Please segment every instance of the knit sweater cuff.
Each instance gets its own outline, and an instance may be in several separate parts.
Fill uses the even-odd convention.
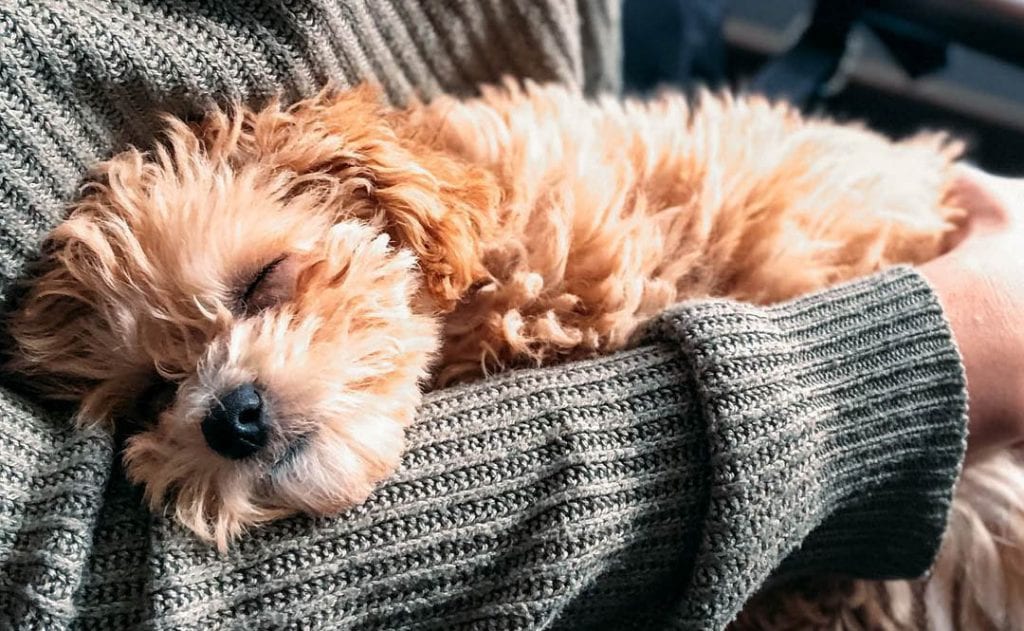
[[[682,305],[658,319],[653,331],[680,344],[694,372],[707,424],[712,481],[706,526],[693,579],[695,589],[712,588],[720,576],[748,576],[752,584],[734,591],[740,595],[784,561],[782,572],[838,572],[866,578],[911,577],[927,571],[940,544],[965,448],[966,394],[962,364],[937,298],[922,277],[908,268],[896,268],[880,275],[767,309],[723,300]]]

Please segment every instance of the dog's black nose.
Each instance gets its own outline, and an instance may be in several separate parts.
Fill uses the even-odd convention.
[[[215,401],[210,411],[202,423],[202,431],[206,441],[213,450],[225,457],[237,460],[247,458],[262,449],[266,444],[268,435],[265,410],[261,396],[253,384],[244,384],[222,396],[219,400]]]

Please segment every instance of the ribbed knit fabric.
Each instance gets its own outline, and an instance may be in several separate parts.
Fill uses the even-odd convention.
[[[0,200],[0,294],[34,253],[40,237],[56,221],[87,168],[126,143],[148,145],[160,128],[159,115],[167,111],[189,116],[217,101],[241,100],[253,103],[278,92],[288,98],[312,95],[329,81],[345,86],[368,78],[380,84],[394,101],[446,92],[467,94],[506,75],[577,85],[590,92],[617,89],[619,82],[618,0],[290,0],[286,2],[251,0],[190,1],[180,0],[7,0],[0,5]]]
[[[335,519],[290,519],[247,536],[224,558],[164,518],[149,517],[120,474],[110,475],[110,441],[43,422],[8,398],[0,441],[0,464],[5,490],[0,517],[3,564],[0,609],[7,625],[19,628],[352,628],[357,629],[720,628],[784,559],[786,569],[877,577],[920,575],[928,566],[939,542],[964,446],[964,385],[959,360],[936,300],[920,276],[906,269],[768,310],[724,302],[697,303],[669,312],[651,329],[646,346],[566,368],[527,371],[427,396],[401,471],[363,506]]]
[[[0,390],[0,629],[226,628],[718,628],[781,561],[782,572],[846,570],[869,576],[921,573],[936,549],[963,447],[963,371],[936,301],[918,275],[903,270],[767,311],[720,301],[683,307],[653,325],[647,345],[626,353],[561,368],[522,372],[427,397],[401,471],[365,505],[334,520],[290,519],[247,536],[223,559],[161,516],[150,516],[120,473],[110,438],[100,432],[80,432],[10,393]],[[289,1],[10,0],[0,4],[0,289],[5,293],[75,190],[87,166],[127,142],[148,143],[159,111],[192,112],[211,100],[309,94],[328,78],[343,84],[373,75],[394,99],[446,90],[465,93],[506,73],[605,89],[617,86],[617,3],[613,0],[303,0]]]
[[[710,443],[711,498],[691,589],[696,593],[717,593],[723,598],[687,598],[683,616],[689,628],[701,628],[703,622],[729,620],[750,594],[795,546],[801,549],[786,561],[783,573],[829,570],[853,575],[883,578],[916,576],[931,564],[948,515],[951,488],[965,449],[963,374],[937,302],[922,279],[904,267],[865,281],[835,288],[826,296],[813,296],[767,310],[724,301],[708,301],[668,312],[653,325],[651,334],[678,341],[696,378]]]

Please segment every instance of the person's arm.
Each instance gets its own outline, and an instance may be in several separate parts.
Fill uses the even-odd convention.
[[[914,577],[925,573],[938,550],[965,446],[966,394],[962,367],[940,307],[929,285],[910,268],[898,268],[873,277],[768,309],[717,301],[692,304],[660,318],[658,332],[679,342],[695,377],[710,450],[709,504],[682,614],[688,628],[715,628],[730,620],[770,575],[834,573],[864,578]]]
[[[964,445],[964,398],[961,365],[935,297],[919,275],[903,268],[775,308],[763,309],[723,301],[699,302],[670,311],[650,330],[649,343],[629,352],[557,368],[520,372],[427,396],[401,471],[363,506],[332,520],[291,519],[245,535],[225,559],[164,518],[153,522],[146,543],[138,542],[139,511],[121,482],[112,486],[95,533],[91,570],[76,598],[81,624],[105,625],[128,610],[148,623],[173,627],[221,624],[249,627],[315,622],[329,627],[446,629],[478,625],[502,628],[537,628],[555,620],[569,628],[624,623],[656,628],[670,620],[691,629],[723,626],[784,558],[790,570],[852,573],[864,577],[915,576],[925,571],[937,549]]]

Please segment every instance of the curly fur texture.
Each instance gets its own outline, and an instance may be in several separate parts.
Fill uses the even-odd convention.
[[[180,522],[222,548],[248,526],[297,511],[329,515],[360,501],[400,462],[403,428],[413,420],[422,383],[446,384],[517,366],[547,364],[622,348],[646,319],[682,299],[722,295],[760,303],[779,301],[900,262],[920,262],[936,256],[960,211],[949,193],[959,147],[940,135],[922,135],[896,144],[863,129],[811,119],[759,99],[704,95],[692,106],[680,95],[665,95],[651,102],[587,101],[569,89],[508,84],[466,101],[447,98],[398,110],[383,107],[371,88],[321,95],[293,106],[215,113],[195,128],[169,119],[166,142],[149,155],[132,149],[109,160],[46,244],[43,267],[10,325],[19,352],[12,365],[52,397],[79,402],[78,423],[134,423],[124,454],[129,477],[143,484],[154,509],[170,502]],[[829,602],[792,595],[741,619],[872,628],[914,626],[921,600],[935,625],[950,617],[997,626],[1024,625],[1024,612],[1014,596],[1024,587],[1024,557],[1020,551],[1021,468],[1003,457],[967,470],[942,554],[928,583],[854,583],[850,597]],[[250,381],[260,385],[273,416],[270,445],[250,460],[228,461],[208,449],[198,425],[220,393]],[[151,418],[138,418],[136,402],[153,383],[173,387],[172,403]],[[280,261],[258,299],[247,303],[245,287],[272,261]]]

